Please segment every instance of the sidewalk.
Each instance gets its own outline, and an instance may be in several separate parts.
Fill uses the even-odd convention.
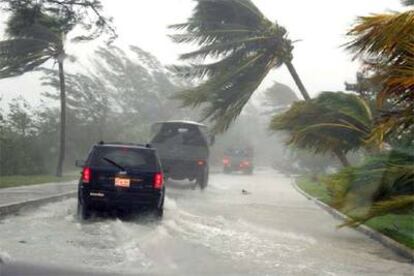
[[[18,212],[23,207],[35,206],[73,196],[76,194],[77,184],[77,180],[73,181],[56,183],[50,183],[17,187],[0,189],[0,217]]]

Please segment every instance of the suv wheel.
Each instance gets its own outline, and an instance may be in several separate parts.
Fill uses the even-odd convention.
[[[204,170],[197,178],[197,183],[200,187],[202,190],[207,187],[208,184],[209,172],[208,166],[206,166]]]
[[[89,207],[87,205],[83,204],[82,205],[78,199],[77,212],[78,216],[81,220],[85,220],[89,219],[91,215],[91,211]]]
[[[164,199],[163,197],[162,202],[160,207],[156,207],[155,212],[154,212],[156,217],[158,218],[162,218],[163,217],[164,207]]]

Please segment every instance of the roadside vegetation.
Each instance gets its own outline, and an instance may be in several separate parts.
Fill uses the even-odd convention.
[[[68,181],[75,180],[78,178],[79,174],[73,173],[69,174],[66,174],[61,177],[57,177],[52,175],[41,175],[19,176],[2,176],[0,179],[0,189],[3,188],[17,187],[20,186],[32,185],[48,183],[59,182],[64,182]]]
[[[393,239],[413,249],[414,249],[414,213],[396,214],[389,213],[385,215],[376,217],[362,223]],[[319,178],[314,175],[312,176],[303,176],[298,179],[297,182],[298,187],[307,193],[328,205],[335,206],[334,202],[334,198],[330,195],[329,191]]]

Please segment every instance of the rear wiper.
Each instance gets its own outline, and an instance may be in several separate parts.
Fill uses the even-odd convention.
[[[114,161],[105,157],[103,158],[102,159],[113,165],[117,167],[123,171],[127,171],[126,170],[125,168]]]

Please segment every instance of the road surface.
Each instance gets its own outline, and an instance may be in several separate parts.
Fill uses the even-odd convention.
[[[165,216],[162,221],[140,218],[125,221],[114,218],[95,218],[89,223],[80,223],[76,217],[76,199],[71,199],[45,205],[35,210],[25,212],[17,216],[10,216],[0,220],[0,256],[7,261],[25,261],[69,267],[86,268],[90,270],[121,273],[143,273],[189,275],[209,274],[292,275],[414,275],[414,266],[376,242],[351,229],[336,230],[335,226],[340,223],[292,188],[290,179],[270,170],[261,170],[251,176],[212,174],[210,184],[204,192],[194,190],[185,183],[169,182],[168,186]],[[242,194],[242,188],[248,192]]]

